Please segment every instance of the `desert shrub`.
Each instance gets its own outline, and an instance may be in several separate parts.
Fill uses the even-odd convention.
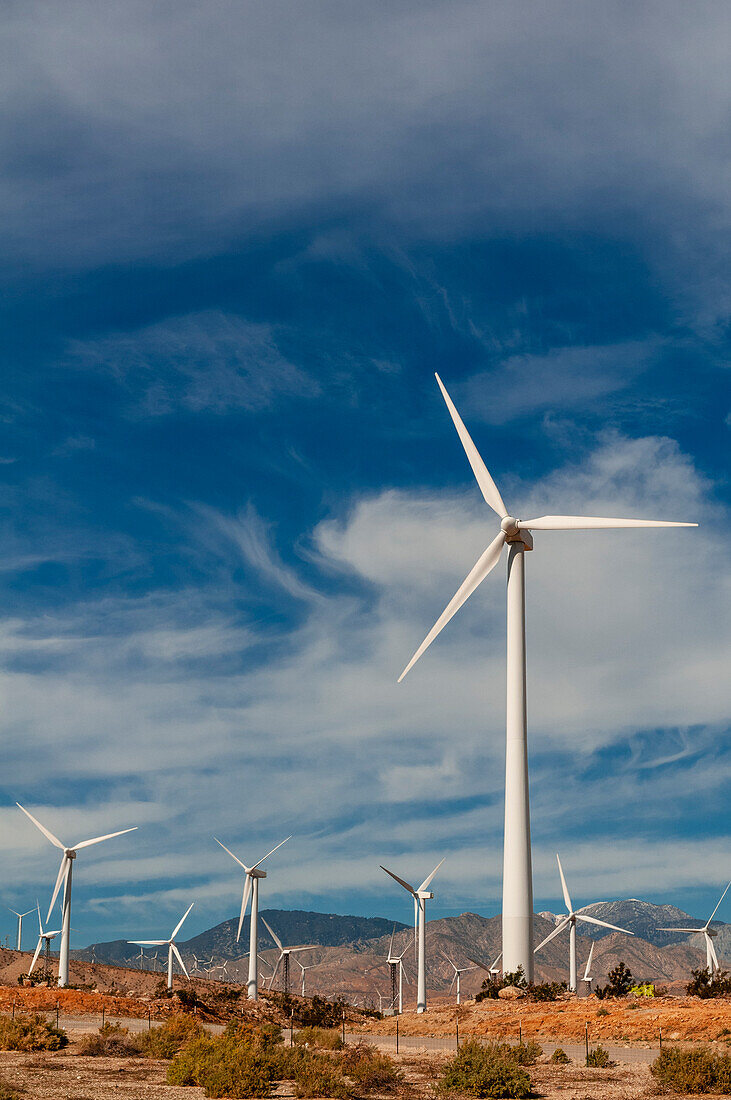
[[[597,987],[595,990],[596,995],[601,999],[605,997],[624,997],[628,994],[635,983],[630,969],[621,960],[614,969],[609,972],[607,985],[603,987]]]
[[[364,1042],[361,1042],[347,1047],[343,1053],[340,1063],[342,1071],[356,1082],[360,1090],[385,1092],[393,1089],[403,1080],[403,1075],[389,1056],[381,1053],[372,1046]]]
[[[661,1085],[676,1092],[690,1094],[713,1093],[731,1094],[731,1056],[718,1054],[706,1048],[686,1050],[674,1046],[663,1050],[651,1066],[651,1073]]]
[[[606,1068],[612,1065],[607,1050],[600,1045],[590,1051],[586,1057],[586,1065],[590,1067],[601,1068]]]
[[[153,1028],[139,1036],[140,1052],[148,1057],[166,1059],[173,1058],[184,1045],[199,1037],[202,1029],[198,1020],[191,1016],[180,1013],[169,1018],[163,1025]]]
[[[528,996],[530,1000],[541,1002],[556,1001],[567,989],[567,982],[546,982],[544,983],[533,984],[528,986]]]
[[[344,1100],[353,1095],[353,1089],[345,1079],[339,1066],[326,1056],[306,1052],[307,1056],[295,1068],[295,1095],[302,1098],[329,1097]]]
[[[526,1042],[521,1042],[511,1047],[511,1054],[517,1064],[523,1066],[534,1065],[542,1054],[542,1049],[540,1045],[534,1041],[529,1040]]]
[[[299,1045],[304,1045],[331,1050],[342,1050],[343,1044],[340,1031],[335,1029],[308,1026],[300,1029],[294,1036],[294,1042]]]
[[[442,1090],[463,1092],[476,1097],[501,1098],[512,1098],[529,1097],[531,1089],[530,1077],[509,1053],[510,1049],[506,1044],[491,1044],[484,1046],[473,1040],[464,1043],[453,1059],[446,1064],[440,1086]]]
[[[64,1031],[51,1025],[41,1013],[15,1015],[14,1019],[7,1017],[0,1017],[0,1049],[5,1050],[33,1051],[42,1050],[60,1050],[68,1044],[68,1037]]]
[[[0,1080],[0,1100],[21,1100],[21,1093],[15,1090],[5,1082]]]
[[[571,1060],[562,1048],[557,1047],[553,1053],[550,1060],[554,1064],[565,1065],[570,1063]]]
[[[291,1003],[291,1010],[293,1010],[295,1023],[299,1026],[308,1027],[333,1028],[339,1026],[342,1020],[343,1011],[347,1008],[346,1002],[340,999],[329,1001],[316,995],[304,1002]]]
[[[692,971],[693,978],[686,987],[687,994],[691,996],[697,996],[704,999],[722,996],[727,996],[731,994],[731,976],[727,971],[717,970],[712,974],[707,967]]]
[[[649,997],[654,998],[656,995],[656,991],[654,983],[645,981],[647,982],[637,982],[631,987],[630,992],[636,997]]]
[[[483,981],[481,989],[476,996],[476,1003],[486,999],[496,999],[501,989],[509,987],[514,987],[528,990],[528,984],[524,974],[523,967],[519,966],[515,972],[507,972],[501,975],[489,976]]]
[[[96,1033],[83,1036],[76,1053],[87,1056],[116,1056],[135,1055],[140,1053],[141,1045],[138,1037],[131,1036],[128,1029],[116,1024],[106,1023],[100,1027]]]
[[[596,1013],[597,1017],[605,1017],[609,1015],[609,1010],[603,1006],[598,1009]]]
[[[192,1009],[202,1003],[198,997],[194,989],[186,988],[181,988],[176,991],[176,995],[180,1003],[187,1009]]]

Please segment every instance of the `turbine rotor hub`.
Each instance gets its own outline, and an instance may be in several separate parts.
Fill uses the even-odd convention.
[[[518,522],[513,516],[506,516],[501,521],[501,529],[508,537],[513,536],[513,537],[519,533]]]

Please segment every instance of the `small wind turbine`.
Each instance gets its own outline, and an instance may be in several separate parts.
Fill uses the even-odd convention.
[[[248,901],[251,896],[250,940],[249,949],[249,969],[247,983],[247,998],[254,1000],[258,1000],[258,913],[259,879],[267,877],[266,872],[260,870],[260,864],[291,838],[291,836],[286,838],[253,865],[248,867],[214,836],[215,841],[245,870],[245,882],[243,891],[239,922],[236,940],[239,941]]]
[[[22,926],[23,918],[33,912],[34,910],[27,911],[23,913],[17,912],[8,907],[5,907],[18,918],[17,940],[16,945],[16,950],[21,952],[22,930]]]
[[[500,518],[502,528],[483,553],[399,677],[400,682],[448,622],[498,563],[505,543],[509,545],[507,596],[507,671],[505,817],[503,863],[502,940],[504,956],[503,970],[514,971],[522,965],[527,982],[533,981],[533,909],[526,712],[526,678],[524,553],[533,549],[532,531],[694,526],[698,524],[648,520],[548,515],[530,520],[521,520],[510,515],[494,482],[438,375],[438,384],[485,501]]]
[[[558,853],[557,858],[564,900],[567,908],[567,913],[552,932],[535,948],[535,953],[561,933],[568,926],[570,931],[569,972],[569,991],[575,993],[577,986],[576,922],[581,921],[630,935],[635,935],[630,931],[588,915],[584,911],[589,905],[577,910],[573,909]],[[599,903],[589,903],[594,905]]]
[[[169,939],[142,941],[127,941],[130,943],[139,946],[167,946],[168,950],[168,974],[167,987],[168,991],[172,991],[173,987],[173,957],[177,958],[179,964],[188,980],[190,979],[181,955],[175,942],[175,938],[195,903],[191,903],[181,919],[175,927]]]
[[[46,980],[50,977],[51,966],[50,965],[50,946],[51,940],[60,934],[61,930],[48,931],[44,931],[42,923],[41,914],[39,905],[37,905],[38,920],[39,926],[39,934],[37,946],[28,972],[28,977],[32,974],[42,948],[45,946],[45,964]]]
[[[102,841],[116,837],[137,829],[136,826],[80,842],[68,848],[20,804],[15,803],[21,810],[46,837],[51,843],[63,852],[61,863],[46,919],[49,920],[62,883],[64,887],[62,909],[62,926],[59,959],[58,987],[68,986],[69,974],[70,922],[71,904],[72,866],[78,851],[96,844]]]
[[[717,930],[710,928],[710,924],[731,886],[731,880],[726,887],[711,915],[705,925],[700,928],[661,928],[660,931],[694,934],[700,934],[704,936],[706,951],[706,967],[712,975],[715,970],[721,969],[712,939],[718,936]]]
[[[445,856],[417,889],[380,864],[383,870],[403,887],[414,899],[417,948],[417,1013],[423,1013],[427,1010],[426,987],[425,954],[426,932],[426,901],[433,898],[434,894],[427,889],[444,861]]]
[[[478,968],[474,965],[467,967],[458,968],[450,958],[446,954],[442,953],[445,959],[454,970],[454,975],[447,994],[450,994],[456,982],[456,1002],[458,1006],[461,1002],[461,974]]]
[[[301,970],[301,996],[305,997],[306,978],[305,980],[306,971],[316,966],[316,963],[304,965],[296,958],[295,961]]]
[[[139,954],[135,957],[135,961],[137,961],[139,970],[143,970],[143,965],[142,965],[145,960],[145,955],[143,946],[141,948]]]
[[[312,950],[316,949],[316,945],[301,945],[288,948],[284,948],[281,942],[268,923],[262,915],[262,920],[280,951],[279,957],[269,983],[269,989],[271,989],[280,965],[283,961],[283,983],[285,996],[289,995],[289,972],[290,954],[297,953],[307,950]]]

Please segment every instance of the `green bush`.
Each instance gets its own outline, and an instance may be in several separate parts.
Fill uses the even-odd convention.
[[[305,1052],[309,1055],[295,1067],[295,1095],[302,1098],[329,1097],[344,1100],[353,1095],[353,1089],[345,1079],[339,1066],[326,1056]]]
[[[697,969],[692,971],[693,978],[686,987],[687,994],[691,996],[697,996],[704,999],[731,995],[731,975],[726,971],[718,970],[711,974],[708,968]]]
[[[294,1043],[329,1050],[341,1050],[343,1046],[340,1030],[308,1026],[300,1029],[293,1037]]]
[[[628,994],[635,983],[630,969],[621,960],[614,969],[609,972],[607,985],[603,987],[597,986],[595,990],[596,996],[601,999],[608,997],[624,997]]]
[[[569,1064],[571,1060],[562,1048],[557,1047],[553,1053],[550,1060],[552,1064],[564,1065]]]
[[[515,972],[507,972],[499,976],[490,976],[483,981],[481,989],[474,1000],[478,1003],[486,999],[497,999],[501,989],[511,987],[528,990],[528,984],[524,974],[523,967],[519,966]]]
[[[348,1046],[343,1052],[340,1063],[342,1071],[355,1082],[361,1090],[384,1092],[394,1089],[403,1079],[403,1075],[389,1056],[381,1053],[374,1047],[364,1042]]]
[[[675,1092],[689,1094],[714,1093],[731,1094],[731,1055],[720,1055],[706,1048],[686,1050],[674,1046],[663,1050],[651,1066],[651,1073],[662,1086]]]
[[[96,1033],[84,1036],[77,1049],[78,1054],[86,1056],[116,1056],[139,1055],[141,1051],[141,1044],[139,1038],[131,1036],[128,1029],[117,1024],[106,1023],[100,1027]]]
[[[268,1097],[274,1075],[272,1062],[264,1045],[250,1042],[238,1042],[230,1034],[215,1038],[206,1035],[200,1035],[183,1049],[172,1061],[167,1072],[167,1083],[175,1085],[194,1085],[202,1087],[207,1097]]]
[[[37,1013],[26,1015],[16,1015],[14,1019],[7,1017],[0,1017],[0,1050],[36,1051],[41,1050],[60,1050],[68,1044],[68,1037],[64,1031],[51,1025],[43,1014]]]
[[[202,1031],[201,1025],[196,1018],[181,1013],[170,1017],[163,1025],[151,1029],[139,1036],[139,1044],[141,1053],[148,1057],[164,1059],[169,1059],[174,1057],[184,1045],[199,1037]]]
[[[534,1041],[529,1040],[526,1042],[520,1042],[510,1048],[512,1056],[518,1065],[525,1066],[534,1065],[542,1054],[542,1049],[540,1045]]]
[[[528,986],[528,996],[530,1000],[541,1002],[556,1001],[567,989],[567,982],[544,982],[546,983],[533,984]]]
[[[528,1074],[510,1054],[510,1047],[506,1044],[491,1044],[483,1046],[473,1039],[464,1043],[453,1059],[446,1064],[440,1085],[443,1090],[461,1092],[476,1097],[499,1098],[514,1098],[529,1097],[532,1083]]]
[[[613,1064],[610,1059],[607,1050],[600,1045],[589,1052],[586,1058],[586,1063],[587,1067],[606,1068]]]

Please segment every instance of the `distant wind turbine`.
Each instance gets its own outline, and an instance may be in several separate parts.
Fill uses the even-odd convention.
[[[527,743],[524,554],[533,549],[532,531],[694,526],[698,524],[650,520],[550,515],[523,521],[510,515],[492,478],[440,378],[436,375],[441,392],[485,501],[500,518],[502,528],[483,553],[399,677],[400,682],[462,605],[498,563],[504,546],[508,543],[506,762],[502,926],[503,970],[514,971],[521,965],[529,983],[533,974],[533,910]]]
[[[711,915],[705,925],[700,928],[667,928],[657,929],[661,931],[694,934],[700,934],[704,936],[706,951],[706,967],[712,975],[715,970],[720,969],[719,961],[712,941],[718,934],[717,930],[710,928],[710,924],[731,886],[731,880],[726,887]]]
[[[46,974],[46,979],[50,973],[50,944],[53,938],[59,935],[61,930],[48,931],[43,929],[40,908],[37,904],[38,921],[39,925],[39,935],[36,949],[30,966],[28,972],[28,977],[32,974],[42,948],[45,946]]]
[[[18,918],[18,923],[16,947],[16,951],[21,951],[22,933],[22,928],[23,918],[33,912],[34,910],[27,911],[23,913],[17,912],[8,907],[5,907]]]
[[[173,987],[173,958],[176,958],[186,978],[189,979],[189,975],[175,941],[177,935],[195,903],[192,902],[174,929],[169,939],[162,939],[142,941],[127,941],[131,944],[139,946],[167,946],[168,950],[168,976],[167,985],[168,991],[172,991]]]
[[[467,967],[458,968],[450,958],[446,954],[442,953],[445,959],[453,969],[454,975],[447,994],[450,994],[456,982],[456,1002],[458,1006],[461,1002],[461,974],[478,968],[474,965]]]
[[[306,976],[306,971],[316,966],[316,963],[308,964],[303,964],[297,959],[295,961],[301,970],[301,996],[305,998]]]
[[[16,803],[18,807],[45,836],[52,844],[63,852],[61,863],[48,911],[46,920],[49,920],[62,883],[64,887],[62,907],[62,925],[59,960],[58,987],[67,987],[69,980],[69,961],[72,867],[78,851],[104,841],[137,830],[136,826],[80,842],[68,848],[20,804]]]
[[[221,841],[214,837],[217,842],[245,872],[245,882],[243,891],[239,922],[236,939],[239,940],[248,903],[251,897],[251,904],[249,958],[249,966],[247,982],[247,997],[254,1001],[258,999],[258,914],[259,880],[267,877],[266,872],[260,870],[260,864],[289,840],[291,835],[278,844],[251,867],[247,866],[224,845]]]
[[[271,989],[279,969],[280,964],[283,963],[283,984],[285,996],[289,993],[290,976],[289,971],[290,956],[295,953],[316,949],[316,945],[301,945],[285,948],[280,940],[262,915],[262,920],[273,939],[280,952],[275,968],[269,981],[269,989]]]
[[[576,992],[577,984],[576,924],[577,920],[630,935],[635,933],[586,914],[585,910],[589,905],[577,910],[573,908],[558,853],[557,859],[564,900],[567,908],[567,914],[556,927],[535,949],[535,954],[568,927],[570,932],[569,973],[569,988],[570,992]],[[594,905],[599,903],[589,903]]]
[[[417,947],[417,1013],[422,1013],[427,1010],[425,957],[426,933],[426,901],[433,898],[434,894],[427,889],[446,858],[444,857],[416,890],[407,882],[380,864],[383,870],[403,887],[414,899]]]

